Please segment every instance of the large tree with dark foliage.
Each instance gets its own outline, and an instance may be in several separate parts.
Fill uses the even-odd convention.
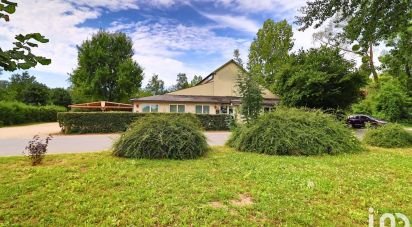
[[[48,104],[49,98],[49,89],[46,85],[36,82],[31,84],[25,89],[21,92],[22,99],[21,101],[27,104],[34,105],[44,105]]]
[[[360,88],[366,84],[368,78],[363,74],[358,72],[355,68],[354,63],[345,59],[339,52],[339,50],[323,46],[318,49],[311,49],[307,51],[300,50],[297,54],[292,55],[292,60],[288,68],[278,75],[276,79],[275,88],[276,92],[281,96],[282,102],[288,106],[294,106],[326,109],[333,108],[346,108],[356,101],[360,96]]]
[[[130,98],[131,94],[136,94],[141,86],[141,82],[143,78],[143,69],[132,59],[133,53],[133,45],[132,40],[123,33],[111,33],[104,31],[100,31],[89,40],[84,41],[78,48],[78,66],[69,77],[72,84],[73,96],[75,102],[81,102],[101,100],[123,102],[127,102]]]
[[[62,106],[67,107],[72,103],[72,99],[70,94],[68,90],[63,88],[52,88],[54,89],[50,89],[50,102],[54,105]]]

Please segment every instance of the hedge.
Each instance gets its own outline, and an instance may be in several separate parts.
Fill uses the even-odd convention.
[[[197,117],[201,123],[202,128],[205,130],[228,130],[228,115],[217,115],[178,113],[142,113],[120,112],[66,112],[62,113],[58,113],[57,116],[59,124],[65,134],[80,133],[80,134],[87,133],[110,133],[126,131],[130,124],[140,118],[150,115],[192,115]]]
[[[19,124],[41,122],[53,122],[57,121],[57,113],[59,112],[66,111],[66,108],[57,106],[33,106],[18,102],[8,102],[0,101],[0,126],[6,126]]]

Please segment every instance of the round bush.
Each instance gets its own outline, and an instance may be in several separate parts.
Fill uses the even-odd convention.
[[[377,128],[370,128],[366,133],[363,141],[367,144],[373,146],[388,148],[412,147],[412,134],[405,130],[401,125],[391,123]]]
[[[261,153],[272,155],[310,155],[327,154],[350,153],[357,152],[362,150],[361,143],[354,136],[350,130],[331,116],[318,111],[312,111],[290,108],[292,109],[278,108],[277,110],[263,115],[257,119],[254,123],[240,127],[234,130],[228,142],[228,145],[235,148],[240,151],[245,151]]]
[[[113,150],[113,154],[120,157],[137,158],[162,159],[193,159],[202,156],[208,149],[206,139],[201,130],[199,121],[193,117],[164,116],[156,115],[158,116],[148,116],[140,119],[131,125],[131,126],[119,139],[114,145]]]

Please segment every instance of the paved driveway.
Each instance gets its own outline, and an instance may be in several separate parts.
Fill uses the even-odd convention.
[[[48,153],[52,154],[61,153],[76,153],[101,151],[110,149],[113,143],[119,136],[119,134],[88,134],[86,135],[54,135],[52,140],[49,145]],[[57,123],[47,123],[45,124],[41,124],[24,126],[0,128],[0,156],[12,156],[21,155],[28,142],[35,134],[39,134],[42,138],[50,134],[58,134],[60,130]],[[229,136],[230,132],[205,132],[209,145],[213,146],[224,145]]]

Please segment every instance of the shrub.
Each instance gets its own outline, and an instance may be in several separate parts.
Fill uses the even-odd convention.
[[[200,127],[195,121],[187,119],[187,116],[182,115],[178,116],[166,115],[157,116],[151,115],[142,118],[133,123],[129,129],[124,133],[114,145],[113,154],[117,156],[132,158],[166,159],[193,159],[201,156],[206,152],[208,148],[205,137],[202,132]]]
[[[412,108],[412,99],[408,95],[407,90],[404,85],[397,80],[393,79],[388,79],[390,80],[382,81],[382,86],[378,87],[369,86],[368,90],[368,94],[365,99],[358,103],[353,105],[352,108],[353,113],[373,115],[373,116],[384,119],[390,121],[407,121],[412,118],[411,112]]]
[[[26,147],[25,150],[26,155],[29,157],[33,166],[41,163],[47,151],[47,149],[49,142],[52,138],[53,137],[49,135],[44,141],[40,139],[41,138],[37,135],[36,134]]]
[[[269,154],[270,155],[312,155],[325,154],[352,153],[362,150],[361,144],[354,136],[350,130],[331,116],[318,111],[307,111],[300,109],[294,109],[278,108],[277,110],[263,115],[253,124],[245,125],[234,130],[227,144],[241,151],[245,151]]]
[[[6,102],[0,101],[0,120],[5,126],[10,125],[29,123],[40,122],[52,122],[57,120],[57,112],[67,111],[64,107],[52,106],[33,106],[18,102]]]
[[[142,113],[120,112],[68,112],[64,113],[58,113],[58,120],[63,132],[68,133],[109,133],[126,131],[130,124],[138,119],[139,119],[148,115],[155,116],[167,115],[168,116],[174,116],[189,115],[198,119],[202,127],[206,130],[228,130],[228,126],[226,120],[229,116],[225,115],[188,114],[176,113]]]
[[[373,146],[388,148],[412,147],[412,134],[404,129],[401,125],[397,124],[393,124],[389,123],[381,127],[375,128],[370,128],[366,133],[363,141],[367,144]]]

